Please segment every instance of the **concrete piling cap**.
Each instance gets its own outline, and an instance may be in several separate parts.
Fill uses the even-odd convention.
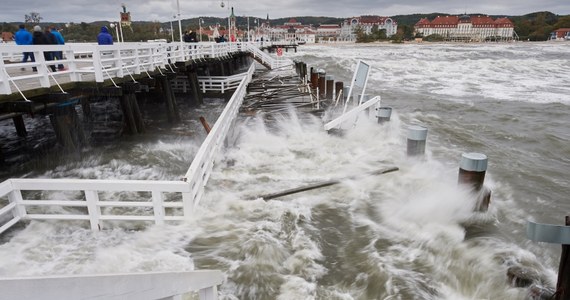
[[[378,108],[376,113],[377,115],[377,117],[391,117],[392,107],[381,107],[379,108]]]
[[[326,80],[333,80],[334,78],[335,77],[331,75],[327,75],[325,76]]]
[[[487,170],[487,164],[488,160],[486,154],[476,153],[463,153],[461,157],[460,163],[460,167],[462,170],[469,171],[482,172]]]
[[[427,134],[428,130],[426,127],[419,125],[411,125],[409,128],[408,135],[408,139],[410,140],[425,141],[427,138]]]

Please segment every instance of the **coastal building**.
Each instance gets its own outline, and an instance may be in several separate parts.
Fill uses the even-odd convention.
[[[550,33],[550,40],[570,40],[570,28],[560,28]]]
[[[297,21],[297,20],[293,18],[281,25],[277,25],[273,27],[268,26],[261,26],[265,36],[264,40],[275,41],[281,41],[287,43],[315,43],[317,31],[310,25],[304,25]]]
[[[340,39],[346,41],[356,41],[356,36],[355,31],[357,28],[361,28],[365,34],[371,34],[373,30],[376,26],[378,30],[386,30],[386,36],[389,37],[397,33],[397,22],[391,18],[372,15],[368,16],[353,17],[344,21],[341,27]]]
[[[464,41],[468,42],[472,41],[477,42],[489,40],[513,40],[516,35],[513,22],[506,18],[498,18],[494,20],[488,16],[470,16],[466,14],[461,16],[439,16],[430,22],[427,18],[420,19],[415,25],[415,31],[425,37],[431,35],[439,35],[450,41]]]
[[[337,24],[322,24],[317,28],[316,33],[316,35],[318,39],[322,41],[325,40],[335,40],[340,36],[341,32],[341,26]]]

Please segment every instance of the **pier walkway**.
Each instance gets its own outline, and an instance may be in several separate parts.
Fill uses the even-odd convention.
[[[101,83],[107,80],[117,87],[116,79],[126,78],[136,82],[136,78],[142,76],[150,77],[154,74],[162,74],[168,71],[173,71],[177,68],[177,64],[187,64],[203,62],[210,60],[227,58],[237,53],[247,53],[263,65],[271,69],[292,65],[291,61],[287,59],[276,59],[260,50],[261,44],[255,43],[178,43],[143,42],[139,43],[121,43],[113,45],[99,45],[91,43],[71,43],[63,45],[32,45],[28,46],[14,45],[0,45],[0,102],[12,100],[25,100],[42,92],[37,89],[48,89],[53,86],[63,94],[68,89],[79,85],[69,85],[69,83]],[[57,61],[45,61],[43,51],[62,51],[65,59]],[[34,52],[35,62],[20,63],[21,53],[25,52]],[[65,66],[65,70],[52,71],[52,66],[56,68],[61,64]]]

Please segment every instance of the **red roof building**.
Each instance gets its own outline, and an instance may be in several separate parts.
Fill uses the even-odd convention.
[[[469,41],[483,41],[490,39],[512,40],[514,35],[514,24],[507,18],[499,18],[495,20],[488,16],[476,15],[478,16],[461,15],[463,16],[437,16],[434,20],[430,21],[425,18],[419,20],[415,25],[416,32],[421,34],[425,37],[431,35],[438,35],[443,36],[446,40]]]

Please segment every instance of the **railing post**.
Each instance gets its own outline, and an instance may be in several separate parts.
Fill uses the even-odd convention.
[[[104,82],[104,80],[102,68],[103,68],[101,60],[101,53],[100,46],[96,46],[94,50],[92,55],[93,61],[93,66],[95,77],[96,82]]]
[[[81,76],[77,71],[77,64],[75,60],[75,56],[74,51],[73,49],[69,49],[65,51],[65,59],[69,61],[67,67],[70,72],[70,79],[72,82],[76,82],[81,81]]]
[[[211,286],[213,287],[206,288],[199,290],[199,296],[200,300],[216,300],[218,299],[217,290],[217,286]]]
[[[93,190],[85,190],[84,192],[85,194],[87,205],[89,217],[91,228],[94,231],[100,230],[100,226],[99,222],[101,213],[100,207],[98,205],[99,199],[97,191]]]
[[[41,75],[40,80],[39,78],[41,87],[50,87],[48,71],[48,67],[45,60],[44,53],[43,51],[34,51],[35,62],[38,63],[37,69],[38,75]]]
[[[117,77],[122,78],[124,77],[123,62],[122,60],[121,49],[116,49],[118,50],[113,51],[113,55],[114,63],[115,68],[117,68],[116,75]]]
[[[163,203],[164,202],[163,195],[161,191],[152,191],[153,210],[154,210],[155,223],[156,225],[160,225],[164,224],[165,211]]]
[[[13,189],[8,195],[9,202],[14,204],[15,202],[16,206],[13,211],[13,216],[22,218],[26,216],[27,213],[26,208],[22,203],[23,201],[21,190],[17,189]]]
[[[6,71],[4,64],[4,61],[3,54],[0,50],[0,67],[2,71],[0,71],[0,77],[1,81],[0,84],[0,94],[4,94],[6,95],[11,94],[11,89],[9,80],[9,76]]]

